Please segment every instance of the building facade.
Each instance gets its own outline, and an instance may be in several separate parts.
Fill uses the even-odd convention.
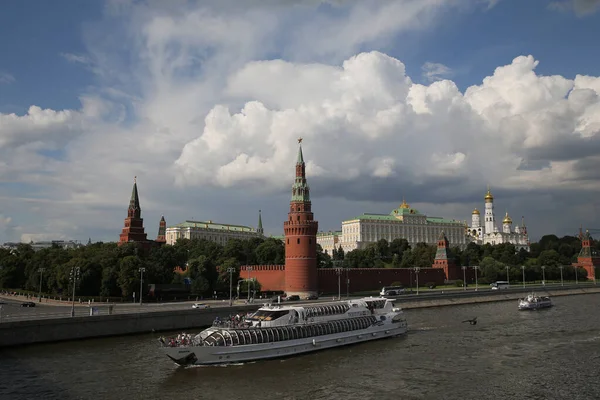
[[[314,220],[314,216],[311,209],[310,190],[306,178],[305,165],[301,145],[302,139],[298,139],[299,145],[295,174],[295,181],[292,187],[292,195],[290,203],[290,209],[287,220],[284,222],[285,248],[285,292],[289,295],[298,295],[302,297],[318,294],[317,271],[317,240],[318,222]]]
[[[318,242],[324,250],[331,254],[334,248],[342,247],[345,252],[363,248],[384,238],[389,242],[395,239],[406,239],[413,248],[418,243],[426,243],[430,245],[436,245],[441,231],[445,232],[452,246],[465,247],[468,242],[465,233],[464,222],[438,217],[429,217],[421,213],[403,201],[401,205],[387,214],[376,214],[366,213],[360,216],[342,222],[342,232],[322,233],[318,236]]]
[[[514,245],[517,251],[521,249],[530,250],[530,244],[525,224],[523,218],[520,226],[516,225],[513,229],[513,222],[507,211],[502,221],[502,230],[499,230],[496,222],[494,208],[494,198],[488,186],[485,198],[484,221],[481,221],[481,213],[477,208],[473,210],[472,217],[471,226],[467,228],[468,241],[480,244],[488,244],[495,245],[505,243],[510,243]]]
[[[180,239],[202,239],[212,241],[224,245],[231,239],[247,240],[247,239],[263,237],[261,218],[259,215],[259,227],[256,229],[248,226],[218,223],[213,222],[212,220],[204,221],[199,221],[187,220],[179,224],[172,226],[166,228],[166,244],[173,245]]]

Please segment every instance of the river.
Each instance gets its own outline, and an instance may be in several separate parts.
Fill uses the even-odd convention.
[[[378,399],[600,399],[598,376],[600,366],[600,294],[554,297],[554,308],[533,312],[517,312],[515,301],[457,306],[405,311],[411,331],[404,337],[388,339],[309,354],[292,358],[221,367],[178,368],[158,350],[157,335],[142,335],[30,346],[0,351],[0,399],[61,399],[127,399],[220,399],[359,400]],[[479,324],[473,326],[460,321],[476,316]]]

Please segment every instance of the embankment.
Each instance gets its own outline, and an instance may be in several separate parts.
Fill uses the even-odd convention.
[[[0,347],[23,345],[47,342],[55,342],[80,339],[177,330],[194,329],[209,326],[217,316],[256,310],[260,305],[242,305],[231,307],[220,307],[215,309],[201,310],[188,309],[184,310],[163,311],[129,314],[99,315],[95,316],[4,322],[0,323]],[[441,294],[424,294],[418,297],[414,296],[399,297],[395,302],[405,309],[412,309],[503,301],[514,301],[525,294],[523,290],[501,291],[493,291],[488,290],[478,292],[472,291]],[[583,288],[557,288],[540,291],[552,297],[600,293],[600,287],[587,287]]]
[[[404,309],[412,309],[449,306],[454,305],[483,303],[505,301],[515,301],[523,297],[526,291],[512,292],[508,292],[503,290],[497,291],[491,291],[487,290],[484,292],[475,292],[457,293],[449,296],[444,295],[424,296],[419,299],[412,298],[398,299],[397,303]],[[547,295],[553,298],[558,296],[577,295],[600,293],[600,287],[588,287],[584,288],[560,289],[545,290],[541,291],[538,290],[539,294]]]
[[[224,308],[201,310],[192,309],[128,314],[101,315],[95,316],[73,317],[6,322],[0,323],[0,347],[39,343],[123,335],[196,328],[210,326],[216,317],[234,313],[252,311],[257,309],[259,305],[245,305]]]

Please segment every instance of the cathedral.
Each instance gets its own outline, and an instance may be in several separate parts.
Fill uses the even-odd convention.
[[[505,243],[510,243],[514,245],[517,251],[521,249],[530,250],[529,240],[526,227],[523,218],[520,226],[516,225],[513,230],[513,222],[507,211],[502,222],[502,231],[499,230],[496,222],[493,203],[494,199],[488,186],[487,192],[484,198],[485,202],[484,220],[482,225],[480,211],[477,209],[473,209],[471,226],[467,228],[467,235],[471,242],[474,242],[480,245],[485,244],[495,245]]]

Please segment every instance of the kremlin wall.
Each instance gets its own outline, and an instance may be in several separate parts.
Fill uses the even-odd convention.
[[[463,268],[455,264],[451,253],[448,238],[442,229],[438,234],[437,249],[432,268],[317,268],[317,242],[318,222],[314,218],[310,196],[310,188],[307,182],[305,166],[300,137],[295,173],[295,179],[291,189],[290,207],[287,218],[284,222],[285,265],[243,265],[240,269],[240,277],[254,279],[259,282],[263,291],[282,291],[288,295],[297,295],[304,297],[326,293],[337,293],[339,287],[342,292],[356,292],[377,290],[385,286],[400,283],[406,287],[411,287],[418,282],[420,287],[431,284],[441,285],[448,281],[464,280],[468,283],[475,283],[475,267]],[[157,240],[148,240],[144,230],[136,181],[134,184],[127,215],[118,245],[130,242],[139,243],[144,250],[170,242],[166,237],[170,235],[163,216],[160,221]],[[212,233],[214,224],[205,227],[208,240],[227,241],[229,235],[263,235],[261,218],[259,213],[259,228],[255,231],[248,231],[247,227],[218,225],[221,236]],[[600,257],[591,252],[591,241],[588,233],[586,237],[582,237],[582,249],[577,262],[573,266],[581,266],[587,270],[589,279],[594,279],[595,266],[600,266]],[[493,215],[492,197],[488,189],[486,200],[488,214]],[[194,238],[190,234],[199,229],[195,221],[192,225],[186,227],[188,238]],[[529,247],[526,231],[517,233],[523,236],[523,246]],[[499,236],[490,223],[486,230]],[[509,228],[505,228],[508,236],[512,234]]]

